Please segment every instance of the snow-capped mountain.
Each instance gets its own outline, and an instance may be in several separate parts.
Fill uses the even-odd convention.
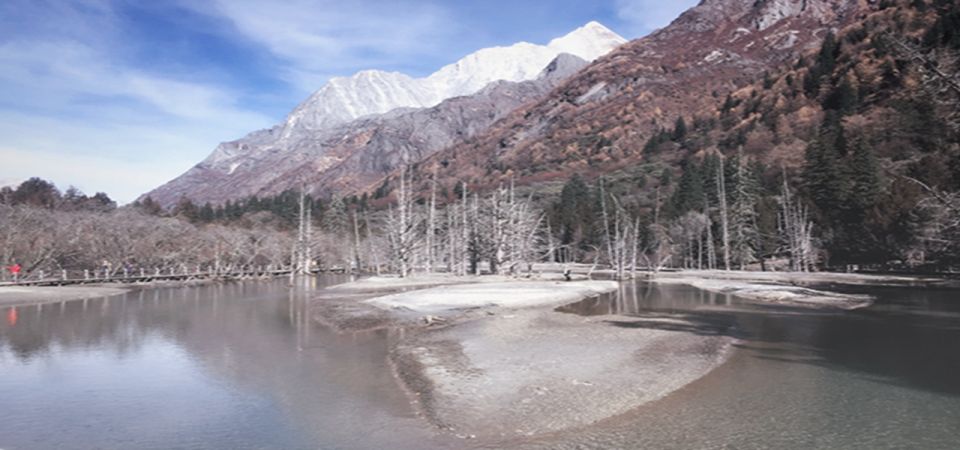
[[[553,87],[581,66],[571,61],[590,62],[623,44],[626,40],[597,22],[591,22],[545,45],[522,42],[510,46],[482,49],[440,69],[428,77],[414,78],[400,73],[369,70],[348,77],[334,78],[291,112],[285,122],[266,130],[256,131],[238,140],[223,143],[206,159],[186,173],[146,195],[166,206],[173,205],[182,195],[199,202],[220,202],[257,193],[309,184],[306,178],[296,186],[279,186],[285,182],[269,174],[290,173],[298,163],[309,166],[311,180],[345,161],[359,159],[346,154],[353,151],[368,152],[385,147],[412,150],[413,154],[421,155],[439,150],[437,146],[450,144],[449,139],[466,137],[476,133],[512,109]],[[397,136],[391,132],[413,123],[430,124],[429,114],[435,114],[434,123],[444,123],[444,131],[435,134],[449,137],[410,142],[415,136]],[[503,82],[510,83],[535,82],[535,87],[505,87],[487,93],[485,88]],[[356,129],[372,130],[369,125],[371,119],[383,122],[373,135],[355,134]],[[356,141],[346,151],[341,143],[345,136],[355,136]],[[440,106],[450,100],[469,96],[479,96],[469,101]],[[428,110],[423,114],[397,122],[397,118],[419,110]],[[392,142],[378,142],[376,137],[391,135]],[[374,146],[358,145],[365,142],[377,142]],[[275,167],[282,159],[284,168]],[[322,190],[321,185],[310,188]]]
[[[300,139],[279,139],[279,127],[255,133],[241,140],[222,144],[216,153],[221,159],[210,159],[197,165],[181,176],[150,193],[152,199],[168,207],[184,195],[196,202],[220,203],[254,195],[274,195],[284,190],[307,188],[311,193],[321,195],[354,193],[375,182],[404,162],[419,161],[459,141],[479,133],[520,106],[541,97],[584,67],[588,62],[573,55],[562,54],[551,62],[535,80],[519,82],[499,81],[491,83],[476,93],[449,99],[431,108],[401,108],[385,114],[368,116],[324,130],[302,134]]]
[[[299,130],[317,130],[344,123],[365,116],[385,113],[400,107],[432,107],[449,98],[472,94],[494,81],[524,81],[534,79],[548,63],[562,53],[571,54],[590,62],[627,41],[598,22],[591,22],[543,46],[522,41],[511,46],[487,48],[475,52],[425,78],[413,78],[400,73],[370,70],[360,72],[350,77],[333,78],[292,112],[285,123],[283,135],[287,136]]]

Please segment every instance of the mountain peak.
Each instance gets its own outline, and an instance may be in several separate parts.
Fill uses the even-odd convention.
[[[317,130],[345,123],[364,116],[385,113],[397,108],[408,107],[431,107],[446,99],[475,93],[488,84],[497,81],[522,81],[535,79],[552,60],[563,52],[591,62],[627,41],[595,20],[561,37],[553,40],[546,46],[523,42],[505,46],[487,48],[476,51],[424,78],[416,79],[401,73],[375,70],[363,70],[349,77],[335,77],[298,107],[288,118],[283,136],[288,136],[297,128]]]
[[[591,21],[586,24],[561,37],[552,40],[547,47],[563,53],[571,53],[590,62],[607,53],[612,49],[628,41],[597,21]]]
[[[242,139],[222,144],[205,161],[202,166],[150,193],[157,199],[173,202],[187,191],[178,185],[191,183],[192,176],[202,173],[204,177],[220,176],[242,179],[236,170],[247,161],[253,167],[266,157],[293,148],[305,148],[324,154],[327,149],[316,147],[315,138],[333,130],[348,129],[351,123],[361,118],[371,119],[375,116],[403,108],[432,108],[449,99],[473,95],[496,83],[539,80],[544,87],[575,72],[591,61],[611,51],[627,41],[599,23],[591,22],[545,45],[524,42],[478,50],[424,78],[414,78],[399,72],[364,70],[349,76],[332,78],[292,111],[283,123],[271,129],[253,133]],[[516,101],[523,96],[510,96],[511,90],[491,89],[491,95],[502,97],[501,103],[517,106]],[[329,167],[330,159],[316,158],[310,161],[314,168]],[[208,200],[224,200],[208,196]]]

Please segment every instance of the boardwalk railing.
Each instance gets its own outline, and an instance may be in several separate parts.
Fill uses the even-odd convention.
[[[225,268],[197,266],[191,268],[184,265],[178,267],[156,268],[141,268],[105,269],[61,270],[56,272],[38,271],[20,275],[15,279],[10,273],[5,273],[0,286],[52,286],[97,283],[139,283],[155,281],[177,281],[215,279],[237,279],[260,278],[289,275],[293,272],[292,266],[248,266]]]

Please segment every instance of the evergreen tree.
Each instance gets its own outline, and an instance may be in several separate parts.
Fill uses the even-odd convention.
[[[207,202],[204,206],[199,209],[197,218],[201,222],[206,223],[210,223],[214,221],[215,217],[214,209],[211,203]]]
[[[849,197],[847,184],[842,164],[841,148],[845,148],[845,140],[842,135],[842,128],[825,125],[818,136],[808,146],[805,157],[804,177],[805,185],[809,197],[825,217],[835,219],[838,213],[846,206],[845,202]]]
[[[134,204],[146,213],[152,215],[157,216],[161,216],[164,212],[163,207],[149,196],[147,196],[143,201]]]
[[[346,234],[349,224],[349,219],[347,209],[342,199],[338,196],[334,196],[327,207],[323,215],[322,225],[325,231],[335,236],[341,236]]]
[[[661,187],[669,187],[672,183],[673,175],[669,168],[664,168],[659,178],[659,183]]]
[[[736,159],[731,165],[735,167],[735,172],[730,184],[732,188],[730,193],[732,198],[730,213],[731,247],[731,257],[741,270],[751,263],[756,261],[759,238],[757,205],[760,194],[760,185],[754,174],[740,150]]]
[[[574,248],[584,249],[595,243],[595,235],[593,219],[597,207],[591,195],[590,190],[579,174],[575,174],[564,186],[561,192],[560,199],[554,205],[554,216],[551,222],[557,224],[560,234],[560,240],[561,244]]]
[[[848,78],[844,77],[843,81],[839,85],[832,89],[828,95],[824,99],[822,106],[824,110],[829,110],[836,111],[843,115],[850,114],[854,112],[859,101],[858,94],[853,88]]]
[[[199,215],[199,209],[188,197],[181,197],[173,211],[173,215],[182,217],[189,221],[193,222],[197,220]]]
[[[718,194],[719,188],[717,185],[717,174],[720,162],[718,154],[712,153],[704,157],[701,169],[703,188],[708,204],[711,208],[719,203]]]
[[[680,217],[690,211],[700,211],[705,201],[705,197],[703,185],[703,177],[699,167],[694,160],[688,158],[682,164],[682,174],[676,189],[673,194],[669,204],[671,217]]]
[[[824,39],[814,64],[809,70],[804,81],[804,88],[806,96],[811,98],[816,96],[824,78],[831,76],[836,66],[836,59],[839,54],[840,48],[840,44],[837,40],[833,32],[829,32]]]
[[[866,144],[861,137],[853,140],[852,158],[850,166],[851,192],[851,205],[862,212],[877,205],[881,197],[883,188],[881,182],[879,172],[879,165],[871,148]]]
[[[20,184],[17,189],[13,192],[12,199],[12,204],[23,204],[51,209],[56,207],[61,198],[61,194],[54,184],[40,178],[34,177]]]
[[[673,132],[672,136],[672,140],[679,142],[685,138],[687,134],[687,127],[684,119],[681,115],[676,121]]]

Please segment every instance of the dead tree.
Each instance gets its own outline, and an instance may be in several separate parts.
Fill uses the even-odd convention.
[[[302,189],[299,198],[298,233],[295,249],[295,254],[294,258],[296,267],[295,271],[299,274],[306,274],[310,273],[312,260],[311,251],[312,217],[311,208],[309,208],[306,199],[306,195]]]
[[[408,168],[404,167],[400,174],[400,184],[397,194],[397,207],[390,206],[388,217],[387,227],[393,263],[400,276],[405,278],[410,274],[412,259],[419,244],[420,228],[421,224],[415,213],[412,196],[408,190],[406,177]]]
[[[672,258],[672,242],[668,230],[663,225],[660,220],[661,198],[661,193],[659,185],[656,190],[654,209],[654,219],[649,229],[650,240],[647,246],[641,254],[649,271],[656,273],[663,269],[669,262]]]
[[[608,259],[612,265],[615,257],[614,255],[613,244],[611,239],[609,218],[606,205],[606,196],[603,177],[600,177],[598,181],[600,193],[602,217],[604,230],[604,236],[605,244],[607,248]]]
[[[357,211],[355,208],[352,212],[353,232],[353,249],[355,270],[362,271],[363,269],[360,246],[360,234],[358,220],[357,215]]]
[[[731,265],[730,246],[729,220],[728,215],[727,196],[725,182],[724,159],[722,153],[719,158],[717,177],[718,196],[720,205],[721,228],[722,232],[721,238],[722,242],[724,270],[729,271]]]
[[[634,219],[620,204],[612,194],[611,201],[613,205],[613,237],[608,236],[607,244],[610,255],[610,261],[616,280],[622,280],[627,279],[627,271],[629,267],[631,276],[635,276],[638,249],[639,245],[639,218]]]
[[[430,199],[426,232],[426,271],[431,274],[435,268],[436,242],[435,243],[436,233],[436,169],[434,169],[431,181],[431,195]]]
[[[705,201],[703,213],[706,220],[706,234],[705,241],[707,256],[706,255],[707,269],[712,270],[716,269],[717,261],[714,243],[713,229],[713,224],[709,214],[709,209]]]
[[[460,243],[457,247],[460,252],[458,260],[460,263],[459,275],[464,276],[467,274],[469,265],[468,258],[470,253],[469,248],[471,229],[468,225],[468,195],[465,181],[462,185],[462,200],[460,206],[462,215],[461,226],[461,239]]]
[[[780,212],[779,229],[783,245],[790,257],[790,266],[792,271],[806,272],[811,271],[814,266],[816,257],[813,241],[813,224],[809,219],[809,213],[806,207],[794,198],[789,186],[785,171],[780,201]]]

